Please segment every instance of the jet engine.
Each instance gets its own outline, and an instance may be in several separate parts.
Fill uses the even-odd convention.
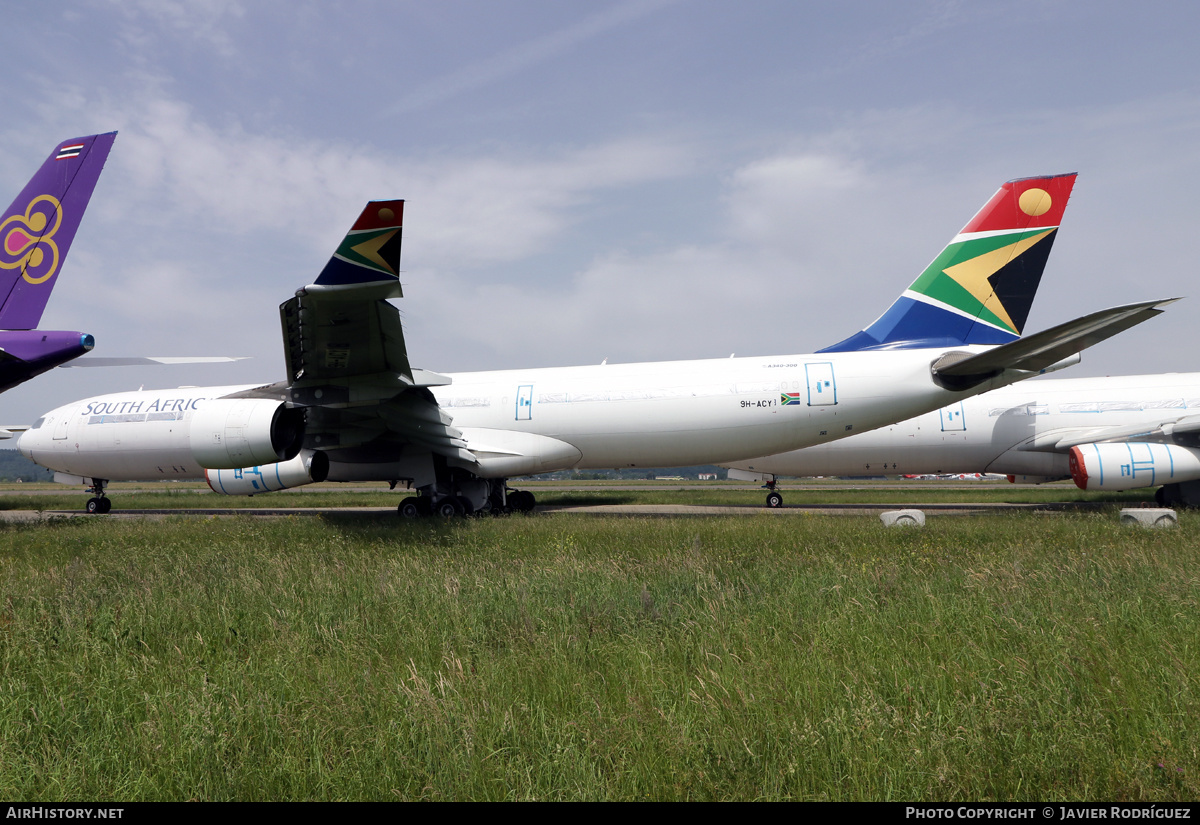
[[[268,465],[245,468],[205,470],[205,478],[211,489],[216,492],[228,495],[252,495],[292,488],[323,481],[328,477],[329,459],[323,451],[306,451],[289,460]]]
[[[288,408],[282,402],[266,399],[214,399],[206,402],[195,411],[190,426],[190,446],[193,457],[201,467],[208,469],[233,469],[286,461],[296,457],[303,443],[304,433],[304,415],[302,410]]]
[[[1071,476],[1081,490],[1127,490],[1200,479],[1200,449],[1171,444],[1142,442],[1094,443],[1071,448],[1069,460]]]

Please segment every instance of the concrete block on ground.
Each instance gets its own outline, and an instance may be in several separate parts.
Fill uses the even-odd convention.
[[[887,511],[880,513],[880,518],[885,526],[925,526],[925,515],[923,511],[916,509],[903,509],[901,510]]]
[[[1125,508],[1120,511],[1120,520],[1122,524],[1137,525],[1148,527],[1175,527],[1178,522],[1175,509],[1166,508]]]

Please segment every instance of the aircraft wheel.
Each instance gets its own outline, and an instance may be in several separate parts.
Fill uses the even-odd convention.
[[[455,497],[450,497],[445,499],[434,508],[437,515],[445,519],[449,519],[462,514],[460,507],[457,502]]]
[[[85,508],[86,512],[90,514],[98,514],[102,513],[101,504],[102,500],[98,497],[92,497],[87,502]]]
[[[1193,489],[1194,481],[1186,486],[1179,483],[1166,484],[1158,489],[1155,493],[1155,498],[1157,505],[1165,507],[1193,507],[1197,506],[1192,497],[1185,493],[1186,489],[1189,493]]]
[[[420,507],[418,506],[416,497],[407,497],[399,503],[397,510],[401,517],[408,519],[414,519],[421,515]]]
[[[773,491],[768,494],[766,501],[766,506],[769,508],[781,508],[783,505],[783,498],[780,492]]]
[[[100,508],[99,512],[102,514],[106,514],[110,512],[112,505],[111,499],[106,498],[100,498]]]
[[[476,512],[467,498],[463,496],[457,496],[452,499],[456,505],[458,513],[465,516],[470,516],[475,514]]]
[[[530,492],[526,491],[515,491],[508,496],[511,509],[521,512],[532,512],[536,504],[535,496]]]

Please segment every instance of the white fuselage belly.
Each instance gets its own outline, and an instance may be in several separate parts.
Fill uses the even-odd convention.
[[[929,367],[941,349],[669,362],[452,374],[453,384],[434,389],[438,402],[470,439],[471,429],[534,433],[567,442],[583,455],[567,465],[582,468],[633,466],[672,466],[733,461],[829,441],[888,424],[972,394],[949,392],[933,384]],[[247,385],[136,392],[100,396],[56,409],[20,440],[21,450],[44,466],[71,475],[106,478],[198,478],[204,473],[192,455],[188,427],[193,412],[207,400],[245,390]],[[1013,381],[1019,375],[1005,375],[975,390]],[[978,352],[986,347],[955,348]]]
[[[1200,373],[1069,379],[1039,379],[1000,389],[936,411],[836,442],[744,461],[726,462],[729,466],[758,473],[791,476],[883,474],[988,473],[1050,477],[1068,477],[1068,453],[1021,449],[1039,436],[1063,433],[1141,425],[1151,427],[1160,422],[1200,412]]]

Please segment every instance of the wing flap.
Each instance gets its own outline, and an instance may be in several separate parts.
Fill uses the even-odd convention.
[[[329,293],[303,291],[280,306],[287,367],[290,381],[305,383],[342,380],[385,372],[398,375],[409,384],[414,383],[412,368],[409,363],[398,310],[384,299],[362,294],[359,301],[350,299],[357,287],[348,287],[332,297]],[[378,292],[376,288],[369,285],[361,288],[365,293]]]

